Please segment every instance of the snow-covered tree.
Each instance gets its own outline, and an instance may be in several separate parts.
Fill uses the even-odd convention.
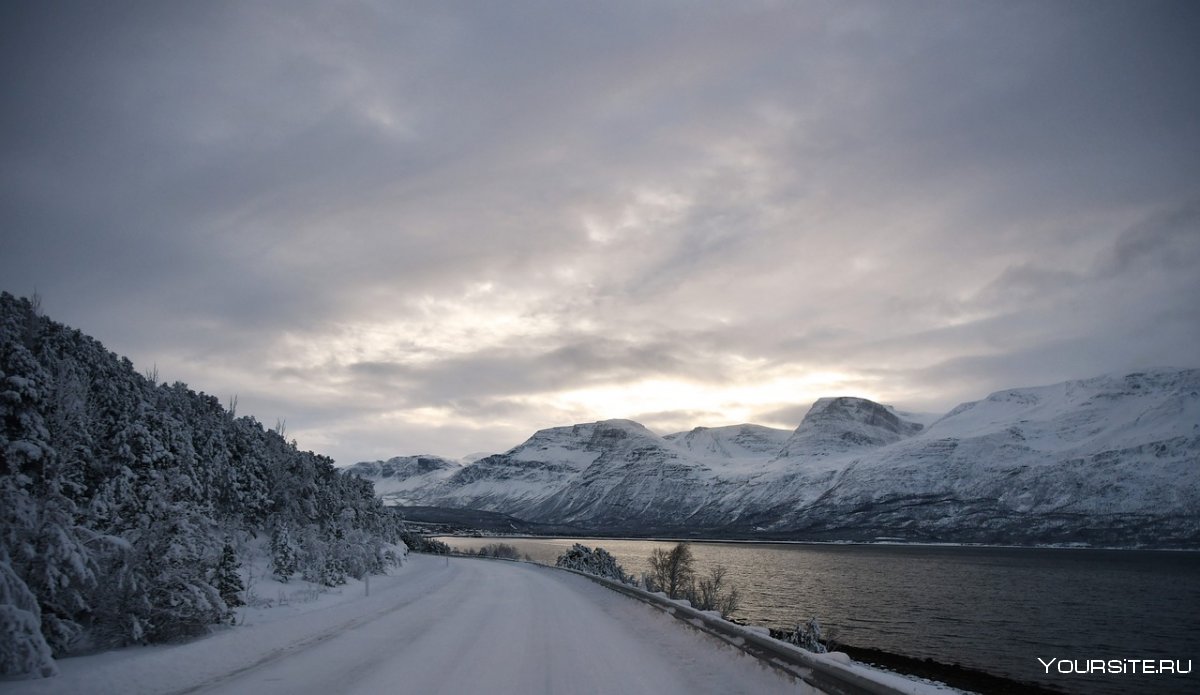
[[[451,553],[451,548],[444,542],[407,529],[400,530],[400,539],[408,549],[414,552],[442,555],[447,555]]]
[[[51,648],[42,635],[42,625],[40,608],[36,597],[21,578],[14,572],[6,548],[0,545],[0,674],[27,674],[31,676],[46,677],[57,675],[57,667],[54,662]]]
[[[592,549],[582,544],[577,543],[557,558],[555,566],[576,570],[626,583],[632,583],[632,580],[615,558],[603,548]]]
[[[59,653],[63,652],[82,629],[74,617],[89,608],[84,596],[94,581],[94,567],[77,526],[75,504],[64,492],[64,477],[45,422],[45,395],[50,389],[50,378],[29,349],[15,338],[41,334],[42,330],[18,330],[19,318],[9,315],[1,317],[3,330],[0,334],[0,453],[4,457],[0,487],[0,537],[5,547],[4,557],[9,570],[37,597],[39,628],[46,644]],[[26,323],[41,320],[30,313],[25,316]]]
[[[331,459],[300,450],[250,417],[237,417],[212,396],[195,393],[182,383],[167,385],[147,377],[93,339],[44,317],[31,302],[0,292],[0,578],[0,667],[7,673],[47,674],[53,670],[51,655],[66,653],[86,631],[88,643],[102,646],[169,639],[226,619],[238,593],[237,557],[226,554],[225,538],[271,533],[275,570],[288,578],[300,572],[303,558],[326,585],[382,569],[397,556],[400,521],[381,506],[369,482],[338,474]]]
[[[822,631],[818,618],[814,617],[804,624],[798,624],[794,632],[789,636],[787,641],[809,651],[817,653],[824,653],[828,650],[823,643]]]
[[[230,609],[246,604],[240,593],[246,589],[240,575],[240,563],[232,543],[227,540],[224,545],[220,560],[216,568],[213,582],[226,606]]]
[[[271,538],[272,565],[274,576],[281,581],[286,582],[297,572],[299,560],[287,523],[283,522],[276,526]]]

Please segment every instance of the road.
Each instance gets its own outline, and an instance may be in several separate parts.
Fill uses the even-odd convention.
[[[395,575],[372,580],[370,596],[341,592],[335,604],[277,609],[276,619],[230,628],[184,644],[134,648],[60,660],[61,676],[41,680],[0,681],[0,695],[39,695],[72,693],[136,695],[332,695],[336,694],[563,695],[606,693],[666,695],[816,693],[809,685],[790,678],[724,642],[699,631],[653,607],[609,590],[579,575],[524,563],[415,555]]]
[[[420,597],[405,596],[383,615],[298,650],[287,652],[232,677],[222,678],[192,692],[222,694],[431,693],[462,695],[470,693],[573,694],[592,693],[719,694],[813,692],[805,684],[792,681],[720,641],[692,629],[656,609],[618,595],[579,576],[527,564],[470,559],[415,556],[412,579],[426,583],[433,577],[437,585]]]

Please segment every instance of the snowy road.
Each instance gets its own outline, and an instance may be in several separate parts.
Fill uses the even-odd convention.
[[[793,681],[719,640],[696,631],[656,609],[620,595],[579,576],[532,565],[472,559],[413,556],[398,576],[373,581],[372,596],[273,623],[232,629],[186,645],[134,650],[61,661],[63,676],[46,680],[0,684],[0,693],[251,693],[255,695],[359,693],[423,694],[518,693],[522,694],[633,693],[677,694],[716,693],[814,693],[805,683]]]
[[[419,600],[409,602],[377,620],[208,688],[201,693],[309,694],[346,693],[523,693],[794,693],[805,690],[718,641],[686,628],[657,610],[622,597],[583,578],[530,565],[467,559],[443,560],[419,556],[413,560],[444,577],[444,584]]]

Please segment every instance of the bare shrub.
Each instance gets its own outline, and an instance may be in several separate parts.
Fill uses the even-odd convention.
[[[724,617],[733,614],[740,606],[740,595],[736,587],[726,581],[727,569],[724,565],[718,564],[710,569],[708,576],[701,578],[689,595],[690,600],[693,606],[700,610],[717,611]]]
[[[695,578],[694,558],[689,544],[681,542],[669,551],[661,548],[654,549],[649,560],[651,569],[648,590],[665,592],[672,599],[687,598]]]

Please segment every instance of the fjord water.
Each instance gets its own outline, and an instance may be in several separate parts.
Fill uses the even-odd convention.
[[[816,615],[828,637],[847,644],[967,666],[1020,681],[1040,683],[1074,693],[1200,693],[1200,675],[1191,675],[1139,674],[1050,674],[1038,660],[1142,659],[1195,661],[1200,654],[1200,553],[1102,550],[878,545],[833,545],[693,542],[692,546],[699,571],[723,563],[743,596],[737,616],[754,624],[787,629]],[[674,545],[663,541],[553,538],[444,538],[453,548],[467,550],[498,542],[510,543],[539,563],[550,564],[575,542],[606,548],[635,576],[647,570],[651,550]]]

